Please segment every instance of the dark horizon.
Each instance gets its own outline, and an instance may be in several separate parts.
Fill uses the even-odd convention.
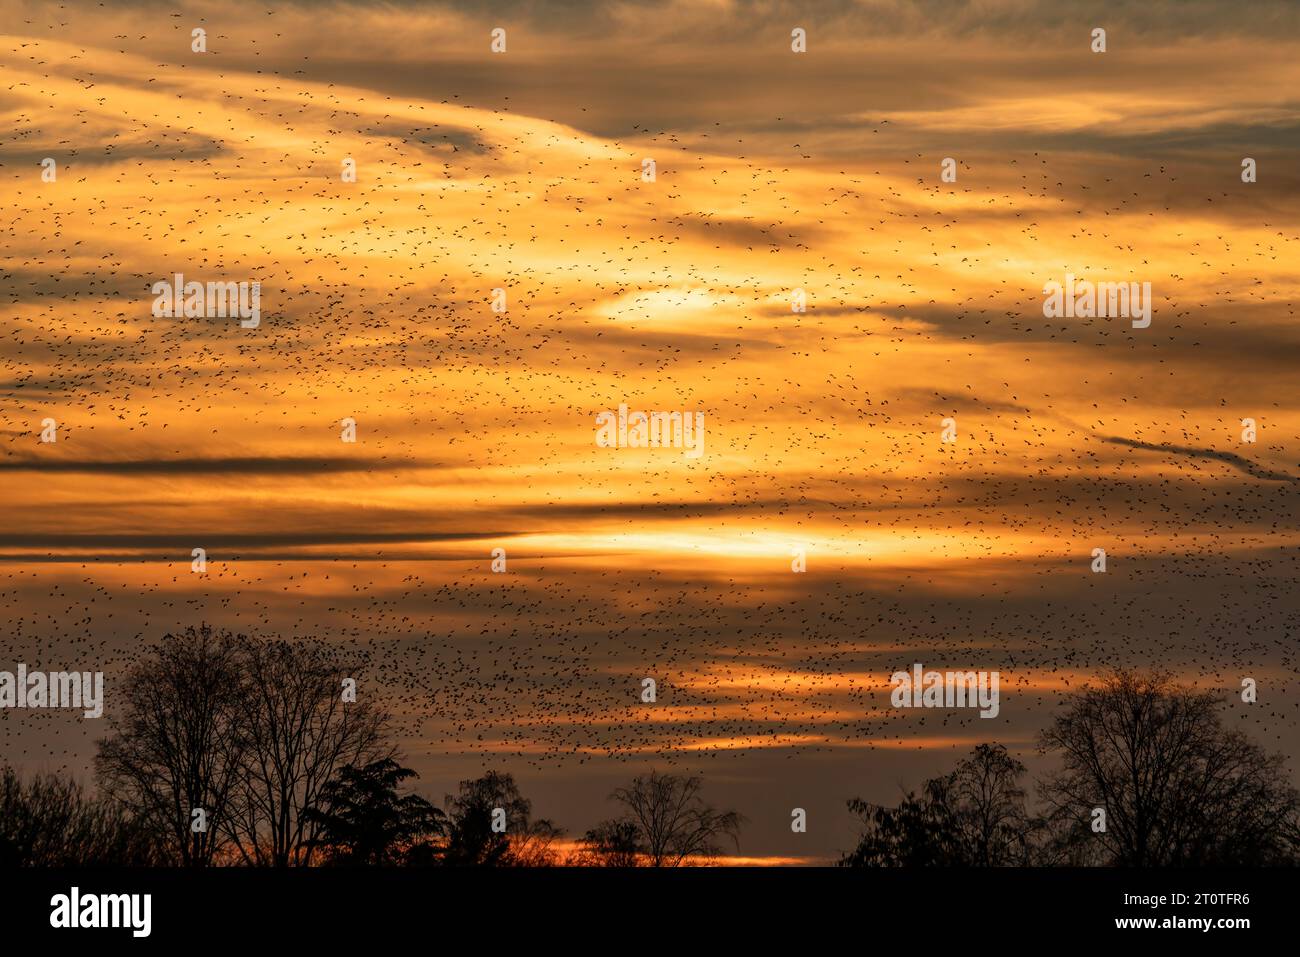
[[[1226,725],[1285,758],[1290,786],[1300,763],[1300,400],[1295,299],[1300,8],[1284,3],[898,2],[526,4],[126,4],[5,1],[0,175],[10,186],[0,287],[0,463],[8,519],[0,534],[0,667],[104,673],[104,714],[0,707],[0,764],[94,784],[96,742],[125,707],[124,682],[152,644],[192,626],[323,642],[367,663],[361,692],[394,713],[394,741],[419,793],[436,800],[492,769],[509,771],[538,814],[579,832],[611,816],[609,793],[650,771],[702,776],[709,802],[744,815],[744,862],[830,862],[854,848],[859,826],[846,801],[893,805],[986,743],[1004,744],[1032,782],[1058,770],[1035,744],[1080,688],[1118,669],[1165,672],[1219,701]],[[891,676],[914,667],[999,677],[996,715],[969,706],[903,707],[891,701]],[[1051,314],[1049,288],[1075,282],[1124,284],[1124,312]],[[156,302],[177,274],[203,286],[192,313]],[[210,304],[207,283],[235,284],[233,297]],[[790,831],[791,808],[807,810],[807,833]]]

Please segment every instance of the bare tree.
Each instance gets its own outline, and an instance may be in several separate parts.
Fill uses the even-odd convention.
[[[1175,684],[1169,676],[1117,672],[1099,687],[1086,687],[1041,736],[1041,748],[1061,751],[1064,768],[1042,786],[1058,827],[1058,855],[1067,861],[1152,866],[1293,862],[1300,845],[1300,795],[1289,785],[1281,756],[1267,754],[1239,733],[1223,728],[1216,696]],[[1097,807],[1105,811],[1105,831],[1091,827]]]
[[[1010,756],[1002,745],[981,744],[950,773],[926,781],[919,794],[907,794],[897,807],[871,804],[858,798],[849,802],[850,811],[862,817],[864,827],[857,846],[839,861],[841,867],[921,867],[944,866],[983,867],[1028,864],[1033,847],[1032,839],[1040,827],[1026,812],[1024,790],[1019,783],[1026,770],[1022,763]]]
[[[127,676],[123,694],[125,705],[111,725],[112,735],[100,741],[96,764],[102,789],[166,837],[176,859],[189,866],[202,866],[228,859],[272,867],[310,864],[321,819],[305,812],[322,804],[325,786],[343,767],[366,764],[392,755],[383,745],[387,716],[373,703],[344,701],[343,678],[358,678],[358,670],[329,646],[317,641],[283,642],[213,632],[207,625],[168,637]],[[192,815],[200,809],[202,828]]]
[[[321,817],[306,812],[322,806],[328,784],[343,767],[365,765],[393,756],[393,749],[384,743],[389,716],[382,709],[365,700],[344,701],[344,679],[357,677],[357,669],[323,642],[305,640],[293,642],[240,639],[240,656],[247,673],[247,691],[238,730],[244,773],[228,820],[239,853],[247,864],[281,867],[309,865],[318,844]]]
[[[618,867],[632,867],[639,866],[645,854],[640,828],[636,822],[626,819],[616,819],[602,822],[585,833],[571,861],[575,866]]]
[[[111,736],[98,742],[97,773],[103,790],[166,838],[171,854],[185,866],[204,867],[216,861],[229,833],[223,826],[236,785],[242,780],[244,757],[237,728],[245,718],[241,704],[246,689],[236,640],[227,633],[216,634],[206,625],[164,638],[152,655],[133,668],[125,678],[117,715],[110,723]]]
[[[510,773],[490,771],[479,778],[461,781],[458,794],[446,796],[448,835],[442,858],[443,864],[451,866],[498,867],[527,867],[550,866],[558,861],[553,845],[564,831],[548,819],[532,818],[532,802],[523,796]],[[503,817],[501,830],[494,826],[494,816]]]
[[[943,779],[944,803],[951,809],[956,832],[960,841],[968,850],[969,862],[974,866],[1002,866],[1028,863],[1029,837],[1036,827],[1025,808],[1026,792],[1019,782],[1026,772],[1025,765],[1009,755],[1003,745],[981,744],[949,775]]]
[[[735,811],[720,811],[707,804],[700,795],[704,782],[697,776],[680,776],[653,772],[647,777],[637,777],[630,787],[616,789],[610,797],[625,807],[628,818],[639,830],[648,863],[652,866],[679,866],[694,859],[715,857],[722,852],[721,840],[725,838],[739,848],[739,831],[745,819]]]

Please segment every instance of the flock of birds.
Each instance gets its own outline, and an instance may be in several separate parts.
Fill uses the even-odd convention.
[[[448,98],[428,104],[269,74],[200,95],[179,67],[160,68],[133,102],[95,50],[54,66],[40,39],[9,38],[3,54],[25,72],[0,83],[23,109],[0,137],[0,171],[11,198],[0,214],[5,256],[1,472],[15,511],[0,546],[4,660],[123,673],[164,633],[204,621],[236,631],[327,638],[365,661],[365,684],[394,711],[416,767],[457,751],[532,770],[603,761],[697,766],[719,755],[776,747],[793,762],[807,752],[941,746],[1001,737],[1027,748],[1064,690],[1118,665],[1166,669],[1231,696],[1243,676],[1261,679],[1260,703],[1229,706],[1264,744],[1297,752],[1297,563],[1291,535],[1300,516],[1292,370],[1294,309],[1249,278],[1297,256],[1294,230],[1241,248],[1229,234],[1187,233],[1178,270],[1227,277],[1210,292],[1168,297],[1147,336],[1103,320],[1043,321],[1032,282],[978,281],[1004,258],[992,238],[966,227],[985,176],[988,209],[1007,212],[1007,238],[1032,247],[1078,213],[1071,239],[1143,262],[1140,237],[1112,233],[1103,216],[1179,215],[1178,198],[1152,203],[1150,181],[1171,197],[1191,175],[1151,162],[1140,175],[1093,178],[1067,157],[1043,153],[962,162],[959,185],[938,184],[936,158],[915,152],[851,168],[819,162],[812,133],[792,133],[783,156],[719,126],[685,149],[673,134],[636,129],[613,141]],[[663,455],[635,474],[582,442],[594,412],[651,390],[664,408],[690,408],[707,394],[708,458],[697,468]],[[194,275],[259,279],[272,315],[252,337],[231,324],[150,319],[146,291],[177,262]],[[807,574],[791,573],[788,558],[650,552],[592,541],[700,533],[916,543],[905,561],[813,552]],[[990,723],[969,712],[888,712],[885,680],[913,662],[1004,672],[1002,718]],[[86,776],[99,726],[56,713],[0,714],[5,761]],[[1226,437],[1247,412],[1280,425],[1246,452]],[[773,273],[807,282],[813,305],[798,315],[772,286]],[[359,184],[341,183],[333,135],[363,158]],[[215,558],[205,578],[191,575],[188,541],[206,536]],[[47,412],[66,422],[57,447],[38,446],[33,427]],[[364,438],[355,452],[337,445],[337,419],[356,413]],[[885,120],[870,129],[873,149],[907,140]],[[938,419],[952,414],[962,430],[952,449],[938,442]],[[38,180],[37,155],[60,157],[57,185]],[[653,189],[640,178],[640,154],[663,158]],[[541,533],[584,535],[588,546],[536,544]],[[502,544],[510,555],[507,574],[491,573],[489,551]],[[1180,391],[1220,418],[1176,411]],[[1104,576],[1088,569],[1095,545],[1113,556]],[[1234,383],[1262,395],[1273,398],[1241,408]],[[498,285],[511,297],[502,315],[486,305]],[[657,680],[657,702],[642,702],[642,678]],[[1222,203],[1222,189],[1180,202]]]

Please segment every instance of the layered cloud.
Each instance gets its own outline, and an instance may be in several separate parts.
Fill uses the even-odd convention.
[[[435,780],[517,760],[561,820],[599,813],[606,780],[651,763],[714,767],[724,795],[743,805],[798,757],[828,816],[853,793],[884,799],[953,749],[993,736],[1025,751],[1062,692],[1115,665],[1161,666],[1226,693],[1246,673],[1291,688],[1300,507],[1297,298],[1297,9],[1286,4],[812,3],[305,5],[230,10],[226,4],[5,4],[0,172],[9,199],[0,215],[0,475],[7,497],[0,541],[0,607],[16,651],[55,665],[89,642],[111,673],[160,634],[204,619],[236,629],[328,636],[372,653],[376,679],[407,722],[407,752]],[[889,713],[882,679],[914,661],[1003,670],[1009,700],[998,723]],[[596,415],[620,406],[705,414],[706,453],[598,446]],[[1066,277],[1152,283],[1154,322],[1043,316],[1043,285]],[[262,323],[154,314],[152,286],[179,273],[191,281],[260,281]],[[7,737],[88,769],[90,732],[3,719]],[[764,808],[746,805],[762,853],[803,855]],[[1263,730],[1294,754],[1295,711],[1276,710]],[[663,709],[640,709],[636,689],[647,674],[661,680]],[[790,52],[792,28],[808,30],[808,54]],[[212,561],[206,578],[189,571],[197,547]],[[491,53],[489,30],[507,29],[507,53]],[[1107,29],[1108,53],[1089,52],[1094,27]],[[828,855],[845,836],[831,830],[812,851]],[[1097,547],[1112,561],[1105,576],[1089,571]],[[207,53],[191,52],[192,29],[206,29]],[[1258,182],[1241,181],[1244,158],[1257,161]]]

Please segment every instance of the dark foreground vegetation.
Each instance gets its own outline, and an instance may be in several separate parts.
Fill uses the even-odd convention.
[[[1024,766],[999,745],[980,745],[950,773],[925,782],[919,793],[908,793],[896,807],[851,800],[849,808],[863,820],[859,845],[841,859],[841,866],[986,866],[1032,865],[1184,867],[1294,864],[1300,861],[1300,800],[1280,756],[1267,754],[1240,733],[1224,728],[1217,696],[1176,685],[1166,676],[1119,672],[1100,685],[1075,692],[1064,711],[1040,736],[1040,749],[1058,760],[1059,770],[1038,783],[1038,812],[1028,808]]]
[[[617,812],[570,842],[556,822],[537,816],[509,773],[494,771],[461,783],[439,806],[413,791],[415,772],[400,765],[388,713],[350,691],[359,669],[324,642],[257,639],[214,632],[205,627],[167,637],[129,673],[96,758],[94,792],[54,775],[23,779],[11,768],[0,769],[0,867],[120,866],[395,867],[677,866],[710,862],[738,846],[744,818],[707,802],[700,777],[653,772],[610,794]],[[848,801],[862,825],[859,843],[839,860],[840,866],[905,867],[1278,865],[1300,862],[1300,799],[1281,760],[1224,726],[1217,697],[1177,685],[1166,676],[1120,673],[1074,694],[1038,742],[1057,770],[1031,787],[1024,765],[999,745],[980,745],[950,773],[934,778],[893,806]]]

